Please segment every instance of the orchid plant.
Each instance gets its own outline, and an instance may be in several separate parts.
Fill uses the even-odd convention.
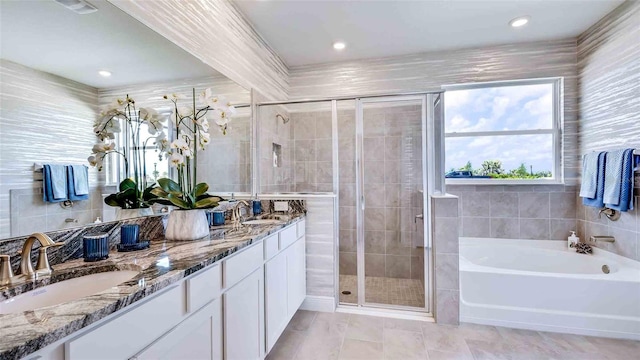
[[[116,206],[126,209],[149,208],[154,197],[151,193],[153,184],[149,184],[147,178],[145,153],[151,140],[161,151],[169,147],[163,123],[167,121],[153,109],[147,108],[136,108],[135,101],[127,95],[125,99],[118,98],[104,108],[99,118],[94,124],[94,131],[100,142],[93,146],[92,153],[88,160],[91,166],[97,167],[100,172],[103,168],[104,162],[107,155],[114,153],[119,155],[123,158],[125,179],[120,183],[118,193],[109,195],[105,199],[105,203],[111,206]],[[130,137],[130,144],[123,146],[119,150],[116,145],[116,133],[121,133],[124,128]],[[151,136],[142,141],[140,136],[144,126]]]
[[[165,149],[171,165],[177,169],[177,181],[166,178],[158,179],[158,187],[154,188],[150,193],[181,209],[198,209],[216,207],[221,198],[207,194],[208,187],[207,183],[197,183],[197,162],[198,152],[204,150],[210,142],[209,119],[213,120],[223,135],[226,135],[231,117],[236,114],[236,109],[223,97],[214,95],[210,89],[206,89],[199,96],[200,108],[196,104],[196,94],[193,88],[192,106],[180,106],[178,101],[186,99],[185,95],[177,94],[165,95],[164,98],[170,100],[173,104],[173,111],[170,117],[177,138]]]

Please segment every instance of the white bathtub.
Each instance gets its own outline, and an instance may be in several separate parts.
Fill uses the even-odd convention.
[[[461,290],[460,319],[464,322],[529,329],[640,340],[640,263],[596,248],[593,255],[578,254],[568,249],[565,241],[497,239],[475,238],[460,238],[460,286]],[[606,264],[611,271],[606,275],[601,268]]]

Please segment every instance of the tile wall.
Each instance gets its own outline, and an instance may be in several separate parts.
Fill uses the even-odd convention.
[[[286,123],[280,118],[275,116],[279,114],[286,118],[290,117],[288,110],[282,106],[259,106],[257,115],[258,123],[258,147],[260,182],[260,193],[285,192],[289,192],[294,191],[293,182],[293,151],[294,151],[292,138],[293,130],[293,120]],[[281,145],[281,150],[279,162],[279,166],[274,166],[273,149],[274,144]]]
[[[419,130],[421,126],[421,109],[416,106],[397,106],[364,109],[364,194],[366,207],[364,215],[365,239],[365,276],[420,279],[424,278],[423,239],[417,224],[414,220],[416,215],[422,213],[422,195],[418,190],[422,190],[421,135]],[[356,210],[355,145],[355,119],[353,111],[343,110],[338,115],[339,150],[340,164],[340,275],[356,275]]]
[[[298,192],[333,192],[332,133],[332,120],[329,103],[329,110],[291,112],[291,121],[293,125],[294,157],[294,189]]]
[[[440,324],[459,324],[459,303],[460,299],[459,276],[459,262],[458,257],[459,251],[458,212],[458,198],[451,195],[431,197],[432,213],[432,234],[435,265],[434,270],[435,307],[434,312],[436,321]]]
[[[461,236],[468,237],[482,237],[520,239],[555,240],[566,240],[572,230],[576,230],[576,207],[575,202],[577,187],[573,186],[553,185],[447,185],[447,192],[459,196],[458,210],[460,214],[459,223]]]

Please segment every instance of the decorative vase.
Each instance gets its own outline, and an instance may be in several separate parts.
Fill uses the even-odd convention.
[[[153,215],[153,211],[151,208],[147,208],[129,209],[116,208],[116,220],[122,220],[146,216]]]
[[[175,210],[170,212],[165,233],[165,239],[173,241],[183,241],[200,239],[209,236],[209,224],[204,210],[200,209],[195,209],[191,210]]]

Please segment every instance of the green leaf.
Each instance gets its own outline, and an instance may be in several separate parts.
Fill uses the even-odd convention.
[[[163,198],[167,198],[169,194],[159,187],[155,188],[154,188],[149,192],[152,194],[158,197]]]
[[[167,178],[163,178],[158,180],[158,183],[163,190],[168,193],[180,196],[182,193],[181,189],[179,185],[179,184],[172,180]]]
[[[217,197],[207,197],[209,198],[202,199],[196,202],[194,207],[200,209],[205,208],[209,208],[214,207],[218,205],[218,202]]]
[[[111,194],[104,198],[104,200],[105,204],[115,207],[121,207],[121,203],[119,202],[117,198],[117,194]]]
[[[120,183],[119,188],[120,191],[124,191],[130,189],[134,189],[134,191],[137,187],[137,184],[131,179],[130,178],[126,178]]]
[[[183,209],[191,209],[192,207],[185,201],[179,197],[175,195],[171,194],[168,195],[168,200],[174,205],[179,207]]]
[[[215,199],[217,202],[224,201],[224,198],[214,195],[204,194],[197,197],[196,200],[197,201],[204,199],[211,198]]]
[[[205,194],[209,187],[206,183],[200,183],[196,185],[194,189],[194,196],[197,197],[201,196],[201,195]]]

